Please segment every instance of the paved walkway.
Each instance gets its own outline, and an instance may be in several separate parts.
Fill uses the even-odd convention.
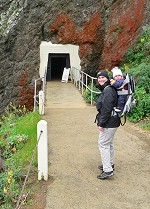
[[[50,82],[47,85],[47,100],[44,119],[48,122],[49,152],[49,175],[50,183],[48,187],[46,202],[46,209],[150,209],[150,203],[150,140],[149,133],[142,131],[136,127],[128,123],[124,127],[120,127],[117,131],[115,139],[115,174],[113,178],[109,180],[99,180],[95,177],[100,173],[97,167],[100,162],[100,156],[97,143],[98,135],[98,131],[94,121],[96,112],[95,108],[85,103],[80,93],[72,83]]]

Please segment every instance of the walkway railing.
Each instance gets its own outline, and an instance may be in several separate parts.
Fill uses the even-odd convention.
[[[33,111],[37,110],[36,109],[37,103],[39,106],[39,91],[37,94],[37,85],[40,80],[42,82],[42,86],[41,91],[42,89],[44,97],[43,102],[43,106],[45,104],[46,98],[46,72],[45,70],[44,76],[35,80],[34,83],[34,106]]]
[[[74,83],[79,90],[81,90],[82,96],[84,93],[84,89],[89,90],[90,92],[90,96],[91,106],[93,103],[93,94],[100,94],[100,91],[94,91],[93,89],[96,83],[97,79],[96,77],[93,77],[82,71],[74,67],[72,67],[71,70],[71,76]]]
[[[90,94],[90,102],[92,106],[94,99],[93,95],[96,94],[100,94],[100,91],[94,91],[94,86],[96,86],[97,78],[89,75],[83,71],[80,70],[74,67],[72,67],[70,72],[72,80],[72,81],[79,90],[81,91],[82,95],[84,94],[84,90],[89,90]],[[38,104],[40,107],[39,108],[41,113],[44,112],[44,107],[46,99],[46,70],[45,73],[43,77],[41,78],[36,79],[34,82],[34,106],[33,111],[35,111]],[[42,81],[42,86],[43,96],[42,105],[41,103],[39,104],[39,90],[37,93],[37,85],[39,81]]]

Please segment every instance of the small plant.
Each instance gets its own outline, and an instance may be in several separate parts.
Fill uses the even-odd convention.
[[[1,174],[0,175],[0,201],[4,203],[2,206],[2,208],[14,208],[11,206],[15,205],[17,197],[18,197],[20,191],[20,187],[18,183],[18,171],[9,170],[5,172]]]
[[[24,144],[27,142],[28,138],[28,136],[24,134],[20,135],[21,134],[17,134],[15,135],[7,136],[6,134],[4,139],[3,137],[0,143],[0,148],[2,151],[3,157],[6,159],[11,156],[11,155],[15,153],[22,148],[23,148]]]
[[[91,102],[91,98],[92,96],[92,101],[96,102],[98,97],[99,97],[99,95],[101,91],[96,87],[90,83],[91,84],[89,84],[87,89],[84,89],[84,97],[86,102],[89,103]]]

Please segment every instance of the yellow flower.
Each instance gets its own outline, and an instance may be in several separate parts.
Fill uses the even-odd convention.
[[[5,186],[3,190],[4,194],[8,193],[7,192],[7,188]]]
[[[140,42],[141,41],[142,44],[145,40],[144,38],[141,38]]]
[[[8,178],[7,181],[9,185],[11,182],[11,178]]]
[[[124,68],[125,66],[125,70],[129,70],[128,64],[127,66],[125,63]]]
[[[8,176],[12,178],[13,174],[13,171],[11,170],[9,171],[8,172]]]

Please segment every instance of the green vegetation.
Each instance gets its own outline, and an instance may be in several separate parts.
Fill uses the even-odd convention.
[[[3,115],[1,120],[0,137],[0,145],[1,155],[3,156],[5,164],[5,168],[3,172],[0,173],[0,196],[1,208],[11,208],[15,205],[21,190],[22,184],[22,180],[23,176],[25,176],[27,172],[27,168],[30,162],[32,155],[37,143],[37,135],[36,137],[37,129],[36,131],[37,124],[40,119],[40,115],[36,112],[27,112],[26,107],[21,107],[17,108],[11,104],[6,109]],[[32,164],[35,166],[37,165],[37,157]]]
[[[135,80],[136,86],[134,97],[136,98],[137,102],[132,112],[132,113],[129,114],[128,119],[132,122],[139,122],[140,125],[145,128],[149,130],[150,130],[150,78],[150,26],[148,26],[144,28],[143,36],[139,39],[136,45],[131,47],[126,54],[122,63],[120,67],[123,71],[133,75]]]
[[[87,89],[84,89],[84,91],[83,96],[85,100],[87,103],[91,103],[91,91],[89,90],[92,90],[93,91],[92,98],[93,101],[96,101],[98,97],[100,92],[100,90],[96,87],[90,83],[91,84],[89,84]],[[95,92],[99,92],[99,93],[95,93]]]

